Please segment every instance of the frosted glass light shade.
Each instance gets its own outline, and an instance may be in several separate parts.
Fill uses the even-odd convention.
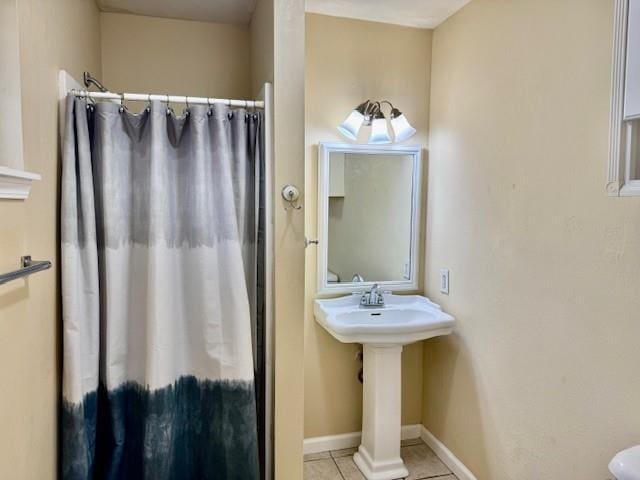
[[[396,142],[402,142],[413,136],[416,132],[416,129],[411,126],[403,113],[399,116],[391,119],[391,125],[394,132]]]
[[[357,138],[358,133],[365,119],[364,115],[357,110],[353,110],[345,120],[344,122],[337,127],[338,131],[348,138],[355,141]]]
[[[370,137],[369,144],[386,144],[391,143],[391,139],[388,132],[387,124],[386,120],[383,116],[382,118],[375,118],[372,123],[371,135]]]

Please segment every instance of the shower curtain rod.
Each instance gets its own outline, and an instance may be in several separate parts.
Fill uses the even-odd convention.
[[[77,97],[107,100],[134,101],[145,101],[149,102],[155,100],[170,103],[183,103],[189,105],[206,105],[223,104],[234,107],[255,108],[264,109],[264,101],[250,100],[226,99],[199,97],[170,95],[152,94],[128,93],[118,93],[106,91],[104,92],[92,92],[85,90],[74,90],[70,91]]]

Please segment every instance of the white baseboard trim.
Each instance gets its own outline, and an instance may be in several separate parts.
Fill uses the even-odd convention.
[[[420,425],[421,432],[420,437],[436,454],[440,459],[456,476],[460,480],[477,480],[475,476],[450,450],[428,430],[424,426]]]
[[[359,446],[361,441],[361,432],[352,432],[343,434],[306,438],[303,443],[303,454],[309,454],[323,452],[331,450],[337,450],[347,448],[351,448]],[[423,426],[419,424],[401,426],[401,436],[402,440],[420,438]]]
[[[440,459],[456,476],[460,480],[477,480],[475,476],[449,449],[428,430],[420,424],[402,426],[401,433],[402,440],[421,438],[435,453]],[[341,434],[308,438],[304,439],[303,446],[303,454],[309,454],[318,453],[333,450],[356,447],[360,445],[361,437],[361,431]]]

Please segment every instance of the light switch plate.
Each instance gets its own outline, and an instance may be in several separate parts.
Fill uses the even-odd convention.
[[[440,272],[440,292],[445,294],[449,294],[449,270],[447,269],[441,269]]]

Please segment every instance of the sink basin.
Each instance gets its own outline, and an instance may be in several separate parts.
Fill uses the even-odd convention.
[[[433,337],[452,333],[455,322],[454,318],[441,310],[440,306],[421,296],[403,296],[386,294],[384,307],[360,307],[360,295],[355,294],[335,299],[316,300],[314,307],[315,318],[331,335],[341,342],[383,345],[387,344],[404,345]]]
[[[401,296],[386,294],[384,307],[360,307],[360,295],[355,294],[341,298],[315,301],[314,310],[316,321],[341,343],[363,343],[363,414],[361,443],[353,458],[355,463],[367,480],[393,480],[407,477],[409,473],[400,455],[401,436],[401,354],[404,345],[438,336],[452,334],[455,322],[454,318],[428,299],[420,296]]]

